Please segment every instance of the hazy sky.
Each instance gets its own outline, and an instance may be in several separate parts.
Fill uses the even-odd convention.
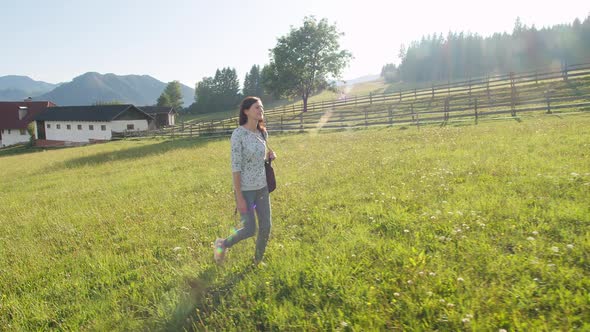
[[[342,46],[353,53],[354,58],[342,78],[350,79],[369,74],[378,74],[385,63],[398,61],[397,56],[400,46],[434,32],[446,35],[448,31],[471,31],[485,36],[496,32],[511,31],[517,16],[528,26],[535,24],[537,28],[563,23],[571,23],[576,17],[582,20],[590,14],[590,1],[521,1],[517,0],[473,1],[379,1],[375,0],[347,1],[298,0],[294,1],[264,0],[257,1],[223,0],[204,1],[190,0],[128,0],[107,0],[95,1],[73,0],[0,0],[0,30],[2,45],[0,49],[0,75],[27,75],[34,79],[53,83],[69,81],[75,77],[89,71],[120,74],[147,74],[165,82],[177,80],[192,87],[205,76],[213,76],[216,69],[228,66],[236,68],[242,83],[244,75],[253,64],[263,65],[269,61],[269,49],[275,46],[277,37],[287,34],[291,26],[299,27],[306,15],[314,15],[318,18],[326,18],[346,34],[341,39]]]

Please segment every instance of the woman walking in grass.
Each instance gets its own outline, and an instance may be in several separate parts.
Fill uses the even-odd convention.
[[[243,227],[235,232],[225,239],[219,238],[215,241],[215,260],[219,263],[223,261],[227,249],[242,240],[254,236],[256,231],[255,211],[258,218],[258,231],[254,261],[255,265],[262,261],[269,236],[271,227],[271,209],[264,164],[266,157],[271,160],[275,158],[274,152],[268,148],[266,142],[268,135],[263,121],[264,111],[261,100],[256,97],[247,97],[241,102],[239,116],[239,127],[234,130],[231,137],[231,163],[235,196],[237,209],[240,213]]]

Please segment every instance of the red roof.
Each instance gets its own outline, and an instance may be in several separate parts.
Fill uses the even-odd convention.
[[[24,101],[22,102],[0,102],[0,129],[26,129],[29,123],[33,121],[34,117],[38,114],[42,112],[48,107],[57,106],[50,101]],[[20,107],[27,107],[27,113],[23,119],[19,120],[19,111]]]

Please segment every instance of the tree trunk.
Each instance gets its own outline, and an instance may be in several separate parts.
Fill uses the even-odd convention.
[[[307,112],[308,95],[309,94],[303,94],[302,99],[303,97],[303,112]]]

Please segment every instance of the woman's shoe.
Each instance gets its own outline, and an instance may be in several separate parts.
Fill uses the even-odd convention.
[[[218,265],[224,261],[226,249],[224,245],[224,243],[225,239],[219,238],[217,238],[214,244],[214,259]]]

